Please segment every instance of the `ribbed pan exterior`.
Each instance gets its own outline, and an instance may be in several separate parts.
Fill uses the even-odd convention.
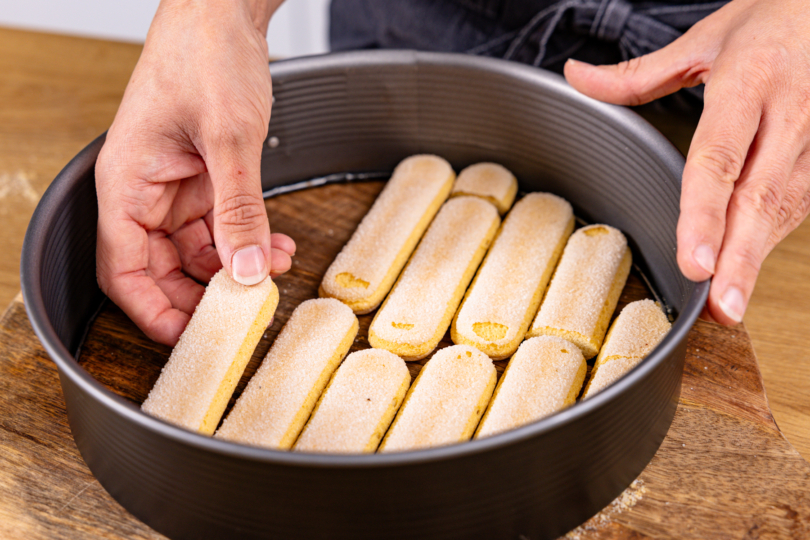
[[[332,173],[389,171],[406,155],[426,151],[447,157],[457,169],[476,161],[496,160],[515,172],[524,191],[551,191],[569,199],[582,218],[614,224],[627,234],[639,263],[678,318],[671,332],[647,360],[614,386],[591,399],[544,420],[498,436],[444,448],[400,454],[361,456],[307,455],[245,447],[186,432],[145,415],[92,379],[74,360],[86,328],[103,298],[96,284],[94,255],[97,217],[93,168],[104,137],[93,142],[61,172],[39,204],[24,242],[22,276],[26,306],[36,332],[59,368],[70,422],[78,448],[100,482],[126,509],[159,531],[175,538],[554,538],[588,518],[615,498],[642,470],[658,448],[672,420],[680,386],[687,334],[705,301],[709,284],[695,285],[682,277],[675,261],[675,234],[683,159],[664,138],[633,113],[579,96],[560,77],[517,64],[466,56],[379,50],[301,59],[271,65],[276,98],[269,133],[279,144],[265,147],[262,185],[266,189]]]

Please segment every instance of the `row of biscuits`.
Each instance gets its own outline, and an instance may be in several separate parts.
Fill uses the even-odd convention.
[[[454,314],[453,340],[481,348],[498,360],[512,354],[526,332],[573,225],[573,215],[567,202],[548,194],[529,194],[519,202],[498,231],[498,214],[507,211],[516,193],[516,180],[504,167],[481,163],[462,172],[453,190],[454,199],[443,205],[371,326],[369,340],[373,345],[399,353],[408,361],[429,355],[444,334]],[[357,320],[345,306],[324,299],[300,305],[216,436],[267,447],[335,451],[374,451],[411,382],[400,357],[375,350],[352,354],[323,390],[357,333]],[[562,335],[591,356],[596,354],[630,267],[629,251],[620,232],[601,225],[582,229],[572,237],[529,335]],[[419,375],[380,450],[389,451],[456,442],[471,436],[495,386],[495,370],[488,356],[469,346],[459,355],[451,348],[438,352]],[[377,274],[362,274],[362,254],[381,255],[368,247],[369,230],[385,228],[386,219],[399,223],[409,220],[423,230],[449,190],[446,180],[454,175],[448,163],[434,156],[413,156],[398,166],[391,181],[325,276],[320,293],[328,297],[329,281],[351,293],[340,299],[357,312],[367,312],[381,301],[397,274],[377,259]],[[208,406],[203,424],[166,411],[174,409],[162,388],[178,387],[177,380],[195,380],[182,358],[194,355],[182,338],[143,409],[174,423],[211,434],[247,362],[227,360],[250,354],[258,338],[249,335],[234,354],[219,354],[224,374],[212,395],[217,407]],[[527,341],[510,362],[478,434],[497,432],[507,416],[513,425],[521,425],[521,415],[505,404],[532,374],[526,371],[538,353],[526,345],[549,339]],[[464,381],[465,356],[490,367],[491,376],[465,408],[442,393],[428,388]],[[406,216],[390,216],[393,205],[378,213],[389,189],[403,196],[409,191],[401,186],[431,172],[439,195],[423,197],[421,209],[406,203]],[[388,262],[401,267],[420,237],[412,232],[386,239]],[[574,402],[586,372],[577,366],[575,382],[563,382],[565,397],[543,415]],[[588,305],[597,309],[559,310],[585,282]],[[458,305],[496,230],[499,235],[456,314]],[[594,375],[619,372],[602,366],[618,366],[612,357],[597,365]],[[436,368],[455,356],[458,364],[451,377]],[[413,427],[435,426],[436,435],[419,437]],[[336,429],[340,419],[354,418],[355,428]],[[446,437],[453,430],[444,425],[457,425],[462,418],[461,436]],[[235,324],[226,324],[226,334],[241,335]],[[372,300],[356,293],[372,288]],[[211,302],[202,301],[198,310],[202,315]],[[295,358],[321,358],[308,364]],[[468,193],[480,193],[487,201],[472,197]],[[472,381],[456,387],[476,388]],[[549,345],[568,353],[563,344]],[[381,382],[367,386],[379,375]],[[212,279],[212,285],[227,278]]]
[[[503,166],[487,163],[472,165],[461,172],[451,191],[446,181],[454,174],[448,162],[436,156],[417,155],[409,157],[396,167],[391,180],[324,276],[320,289],[321,296],[340,299],[357,313],[365,313],[385,298],[369,329],[369,344],[397,354],[407,361],[423,359],[434,350],[452,322],[451,337],[455,343],[472,345],[497,360],[512,356],[525,336],[556,335],[574,342],[588,359],[596,356],[633,262],[624,234],[608,225],[589,225],[572,234],[575,219],[569,202],[548,193],[530,193],[520,200],[500,227],[499,215],[509,210],[517,192],[517,179]],[[450,193],[451,199],[438,207],[433,193]],[[407,189],[428,191],[431,195],[407,198]],[[386,236],[386,250],[370,231]],[[389,204],[389,193],[397,193],[400,205]],[[418,234],[427,229],[417,247]],[[553,272],[555,277],[543,298]]]
[[[586,364],[581,351],[568,341],[552,336],[542,336],[525,341],[510,361],[496,389],[496,371],[491,359],[472,346],[458,345],[439,350],[423,368],[412,386],[404,360],[383,349],[368,349],[351,354],[341,363],[357,333],[358,321],[347,306],[333,299],[307,300],[295,310],[242,395],[215,435],[222,439],[269,448],[316,452],[358,453],[379,450],[383,452],[402,451],[462,442],[474,435],[481,438],[540,419],[573,404],[584,383]],[[629,304],[613,324],[584,396],[609,384],[645,356],[669,328],[665,316],[653,302],[646,300]],[[187,360],[182,367],[183,349],[179,349],[166,373],[144,404],[144,410],[173,423],[208,434],[210,425],[186,420],[181,416],[161,414],[166,411],[190,410],[188,395],[201,396],[203,392],[169,394],[164,390],[181,367],[185,368],[188,380],[201,379],[202,372]],[[222,288],[234,285],[222,276],[207,291],[205,309],[212,299],[222,299]],[[200,412],[210,410],[208,403],[195,408]]]

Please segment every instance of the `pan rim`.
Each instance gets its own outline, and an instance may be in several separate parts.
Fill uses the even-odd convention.
[[[397,453],[360,455],[301,453],[247,446],[194,433],[149,416],[127,400],[107,389],[81,367],[58,336],[47,315],[42,294],[40,262],[48,225],[63,199],[87,172],[86,162],[90,158],[94,162],[107,134],[102,134],[75,157],[59,174],[43,196],[35,211],[27,231],[22,254],[21,281],[25,307],[34,330],[63,377],[67,377],[84,392],[114,413],[146,430],[156,433],[174,442],[233,458],[282,465],[322,468],[370,468],[417,465],[422,463],[464,458],[489,452],[543,435],[601,409],[647,378],[685,339],[705,303],[711,282],[697,283],[669,332],[647,358],[617,382],[595,396],[548,417],[493,436],[441,447]],[[450,53],[432,53],[387,50],[340,53],[280,61],[270,65],[274,77],[311,73],[313,66],[324,68],[340,65],[355,67],[359,64],[416,64],[423,63],[470,67],[538,81],[570,99],[585,102],[644,140],[677,179],[683,167],[683,157],[662,135],[639,116],[628,109],[595,101],[579,94],[565,83],[561,76],[503,60]]]

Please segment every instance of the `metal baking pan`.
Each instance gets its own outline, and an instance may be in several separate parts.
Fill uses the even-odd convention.
[[[309,455],[243,446],[185,431],[145,415],[137,407],[104,388],[74,361],[85,332],[103,298],[95,280],[96,204],[93,167],[104,140],[103,134],[76,156],[57,177],[37,207],[25,239],[22,261],[22,285],[26,307],[35,331],[59,369],[71,430],[83,458],[106,490],[130,512],[156,530],[174,538],[443,538],[531,539],[556,537],[590,517],[616,497],[644,468],[658,448],[672,421],[680,388],[687,334],[705,302],[709,283],[696,284],[682,277],[676,262],[676,232],[683,158],[664,137],[631,111],[593,101],[572,90],[561,77],[516,63],[470,56],[402,51],[369,51],[298,59],[271,64],[276,99],[262,165],[264,190],[332,174],[388,171],[409,154],[428,152],[446,157],[457,169],[484,159],[502,163],[518,176],[523,191],[549,191],[567,198],[585,221],[608,223],[625,231],[640,266],[676,318],[671,332],[645,361],[617,383],[596,396],[548,418],[493,437],[435,449],[388,455]]]

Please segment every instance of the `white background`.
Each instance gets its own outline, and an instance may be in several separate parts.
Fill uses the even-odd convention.
[[[143,42],[159,0],[0,0],[0,26],[12,27],[132,42]],[[270,25],[267,38],[270,55],[274,57],[287,57],[322,53],[328,50],[327,32],[329,0],[287,0],[275,14]]]

